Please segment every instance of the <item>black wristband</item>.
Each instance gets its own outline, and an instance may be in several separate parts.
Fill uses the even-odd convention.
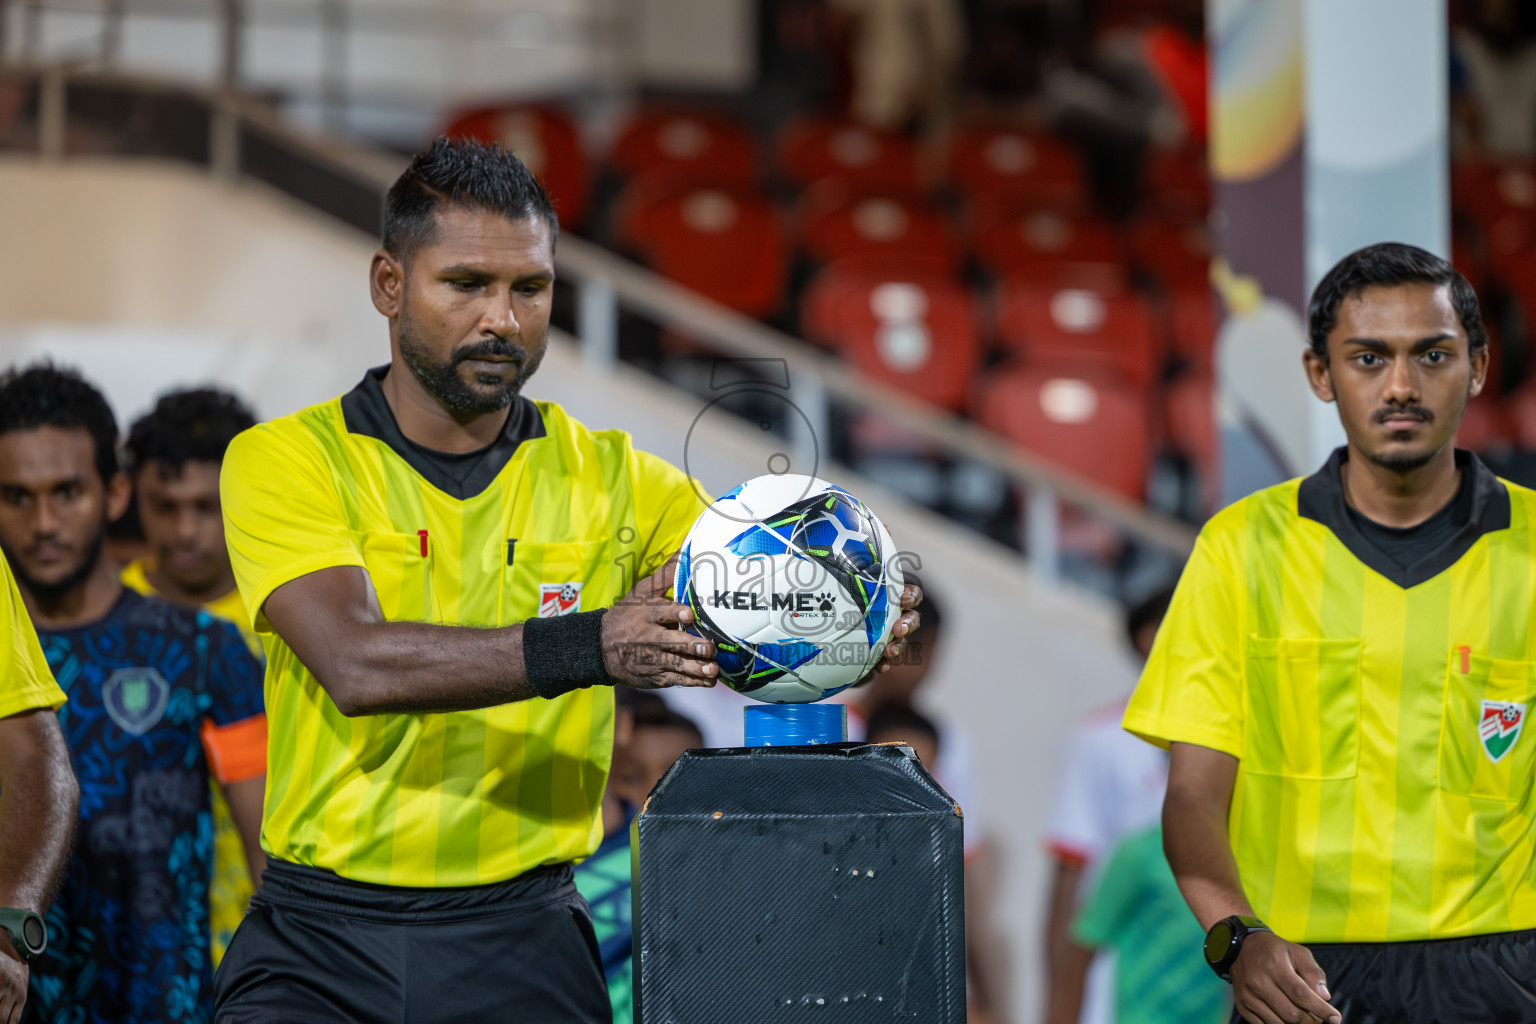
[[[606,609],[542,618],[533,618],[523,622],[522,645],[526,676],[530,687],[537,696],[551,699],[576,689],[611,683],[605,668],[602,645],[602,619]]]

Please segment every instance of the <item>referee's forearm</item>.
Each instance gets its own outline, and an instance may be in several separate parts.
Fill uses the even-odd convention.
[[[56,889],[73,834],[80,793],[54,713],[45,709],[0,719],[0,907],[26,908],[38,912],[45,911]]]
[[[1165,855],[1183,896],[1202,927],[1207,930],[1218,921],[1235,914],[1252,915],[1252,909],[1243,891],[1239,872],[1231,849],[1224,810],[1186,799],[1171,789],[1164,803],[1163,834]]]
[[[316,660],[324,664],[306,663],[342,713],[350,717],[390,713],[441,713],[482,708],[521,701],[536,696],[528,681],[524,663],[521,624],[497,628],[479,628],[408,622],[379,622],[359,625]]]

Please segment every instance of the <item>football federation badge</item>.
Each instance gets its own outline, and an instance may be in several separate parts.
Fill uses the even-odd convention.
[[[102,698],[109,716],[123,731],[135,736],[142,736],[159,723],[166,709],[171,688],[156,669],[150,667],[117,669],[102,688]]]
[[[581,582],[574,583],[545,583],[540,585],[540,600],[537,617],[545,618],[569,614],[580,611]]]
[[[1484,750],[1491,762],[1497,763],[1506,755],[1516,742],[1523,728],[1527,705],[1519,703],[1483,700],[1481,704],[1481,717],[1479,725],[1479,736]]]

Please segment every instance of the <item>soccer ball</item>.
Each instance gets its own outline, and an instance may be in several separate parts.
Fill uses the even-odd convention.
[[[891,535],[875,515],[854,495],[823,480],[798,474],[760,476],[739,486],[708,507],[695,522],[680,552],[674,584],[675,599],[693,609],[694,625],[688,630],[715,643],[722,681],[739,692],[769,703],[807,703],[834,695],[864,677],[877,664],[899,616],[903,580]]]

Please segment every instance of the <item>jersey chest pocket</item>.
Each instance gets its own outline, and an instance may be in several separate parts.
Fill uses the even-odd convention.
[[[432,554],[429,542],[420,535],[385,531],[371,531],[362,536],[363,557],[384,617],[392,621],[435,621],[431,566]]]
[[[1450,655],[1439,749],[1439,785],[1445,791],[1462,796],[1521,803],[1529,796],[1536,767],[1536,739],[1526,735],[1526,719],[1536,693],[1536,662],[1486,658],[1457,647]]]
[[[1358,758],[1361,643],[1356,639],[1250,637],[1247,644],[1246,733],[1242,769],[1251,774],[1318,780],[1348,779],[1356,775]]]
[[[502,602],[504,622],[517,622],[533,617],[549,617],[609,607],[623,592],[617,588],[622,582],[621,566],[614,561],[614,545],[606,540],[538,543],[518,540],[510,549],[510,562],[504,572]]]

